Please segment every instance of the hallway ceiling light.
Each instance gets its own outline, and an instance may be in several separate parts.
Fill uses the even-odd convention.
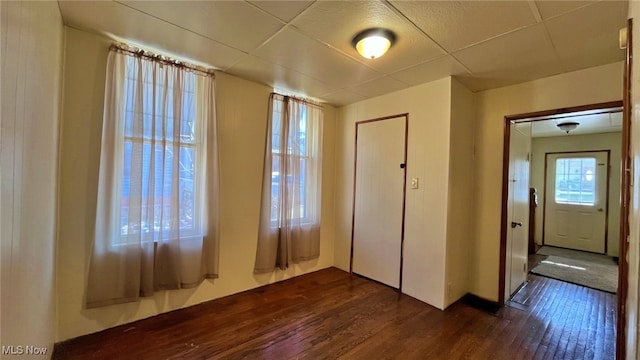
[[[396,35],[389,30],[381,28],[370,28],[359,33],[352,39],[352,45],[355,47],[359,54],[368,59],[375,59],[385,54],[390,47],[395,43]]]
[[[578,125],[581,125],[577,122],[573,122],[569,121],[570,122],[564,122],[557,124],[557,127],[561,130],[567,133],[567,134],[571,131],[577,128]]]

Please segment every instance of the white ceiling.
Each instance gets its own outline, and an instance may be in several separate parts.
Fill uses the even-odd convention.
[[[582,113],[567,114],[560,118],[553,118],[548,120],[536,121],[532,122],[532,137],[536,138],[539,137],[565,136],[579,135],[612,132],[622,132],[622,113],[620,108],[616,112],[612,112],[596,114],[580,114]],[[578,127],[567,134],[556,126],[565,121],[575,122],[579,123]]]
[[[65,24],[77,28],[93,31],[182,58],[287,91],[314,98],[339,106],[451,75],[455,76],[473,92],[623,60],[624,52],[618,49],[618,30],[626,25],[627,1],[558,1],[554,0],[484,1],[261,1],[58,1]],[[370,27],[384,27],[396,32],[397,42],[384,57],[373,60],[361,58],[350,44],[355,33]]]

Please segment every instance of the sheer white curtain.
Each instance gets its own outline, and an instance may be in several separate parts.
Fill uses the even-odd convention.
[[[284,269],[296,262],[318,258],[320,251],[321,190],[322,166],[321,152],[323,112],[319,106],[296,98],[275,94],[271,95],[267,133],[258,245],[254,272],[258,273],[273,271],[276,267]]]
[[[218,265],[218,159],[213,76],[165,61],[113,46],[108,56],[95,234],[89,267],[86,302],[88,308],[135,300],[142,296],[151,296],[155,290],[186,288],[196,286],[205,278],[216,278]]]

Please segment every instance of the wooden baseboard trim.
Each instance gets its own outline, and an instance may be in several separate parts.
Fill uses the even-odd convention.
[[[491,314],[495,315],[502,307],[498,302],[485,299],[476,295],[470,294],[472,293],[468,293],[462,297],[459,301],[462,303]]]

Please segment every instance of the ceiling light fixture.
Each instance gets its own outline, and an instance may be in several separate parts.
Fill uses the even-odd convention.
[[[581,125],[577,122],[573,122],[569,121],[570,122],[564,122],[557,124],[557,127],[561,130],[567,133],[567,134],[571,131],[577,128],[578,125]]]
[[[396,42],[396,36],[391,30],[380,28],[370,28],[359,33],[352,39],[352,45],[355,47],[359,54],[368,59],[375,59],[385,54],[390,47]]]

